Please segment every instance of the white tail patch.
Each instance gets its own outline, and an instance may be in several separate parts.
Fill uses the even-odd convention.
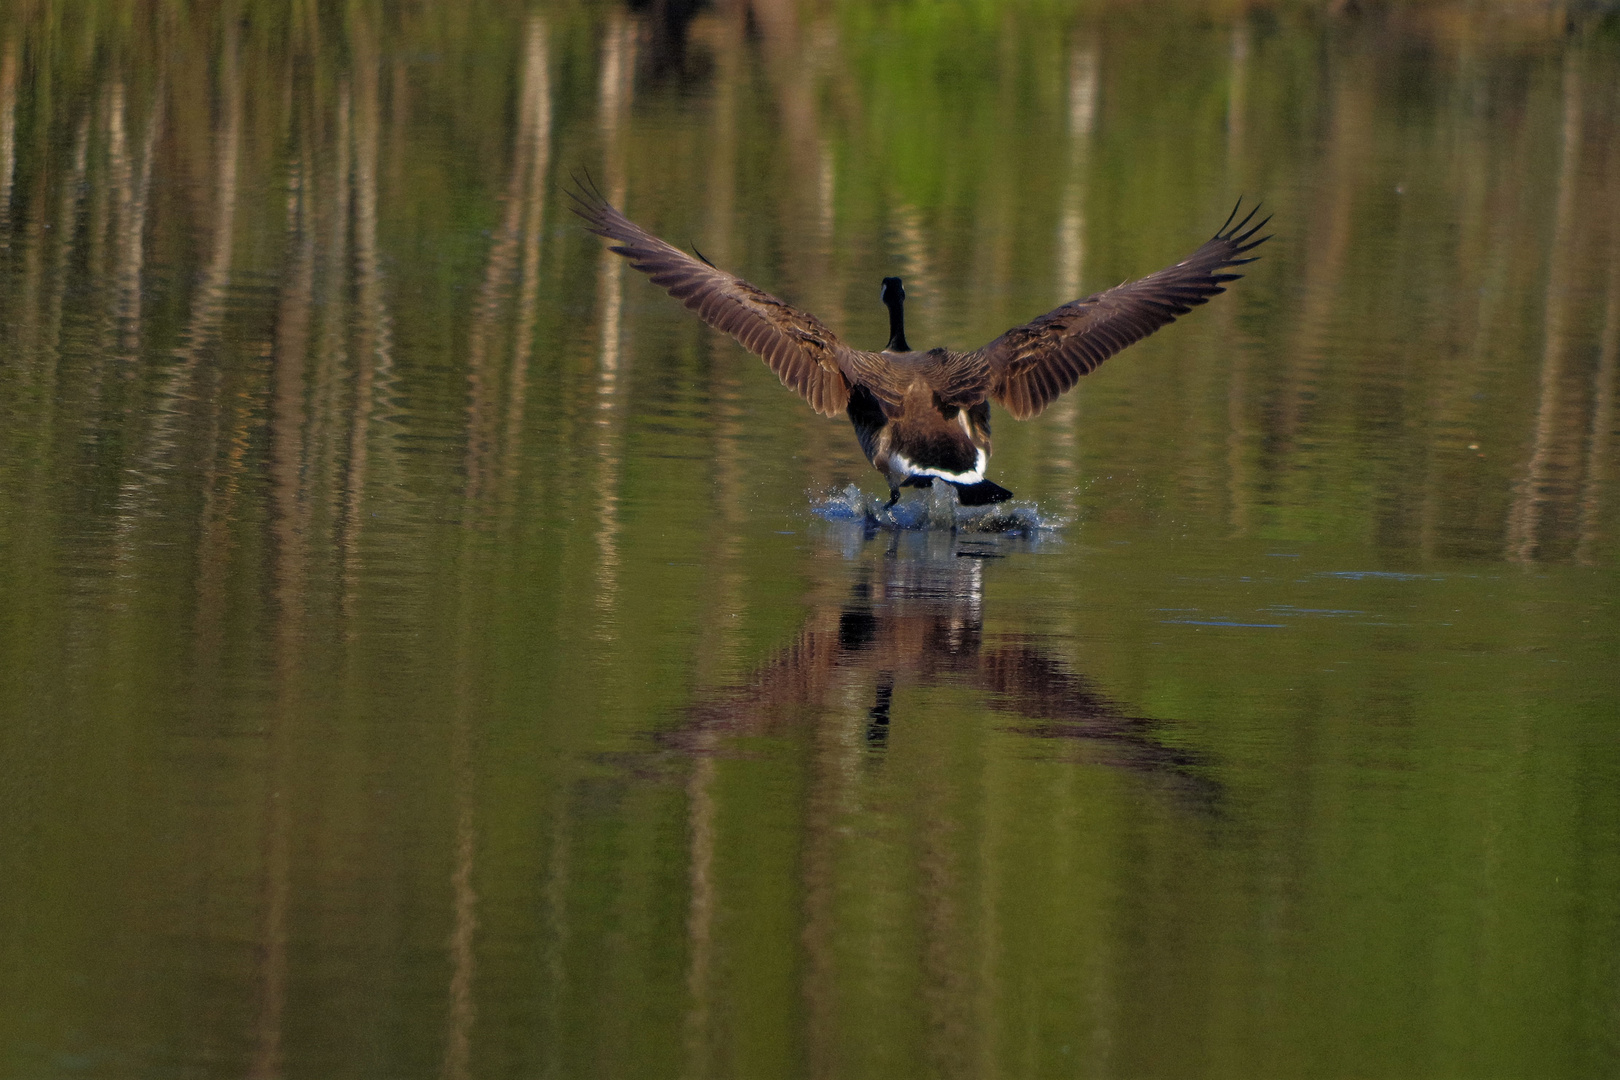
[[[903,453],[891,452],[891,462],[909,475],[918,476],[930,476],[961,484],[974,484],[985,480],[984,473],[987,463],[987,456],[983,448],[976,448],[975,466],[971,471],[955,472],[940,468],[920,466],[907,458]]]

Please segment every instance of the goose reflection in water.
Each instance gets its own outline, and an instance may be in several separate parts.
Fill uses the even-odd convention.
[[[891,731],[920,718],[902,713],[894,698],[898,689],[955,686],[979,691],[987,708],[1008,718],[1006,729],[1035,738],[1065,741],[1072,757],[1157,778],[1184,803],[1213,814],[1222,788],[1208,774],[1206,757],[1163,740],[1173,721],[1131,716],[1068,663],[1045,635],[1033,631],[985,633],[983,578],[996,559],[1029,549],[1032,541],[959,535],[943,530],[881,531],[840,522],[827,539],[856,565],[845,596],[816,606],[795,640],[757,667],[743,685],[717,690],[690,708],[686,725],[663,736],[666,744],[694,754],[722,751],[724,737],[778,733],[806,714],[863,693],[868,707],[849,721],[864,724],[864,742],[876,753],[886,748]]]

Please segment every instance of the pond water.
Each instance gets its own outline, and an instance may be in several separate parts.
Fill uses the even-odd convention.
[[[1611,1076],[1620,1068],[1620,472],[1620,21],[1588,7],[1485,5],[732,2],[415,5],[22,3],[0,12],[0,1001],[0,1077]],[[1032,422],[996,414],[992,477],[1017,492],[1018,533],[872,528],[849,508],[887,492],[843,421],[817,417],[760,363],[627,267],[566,212],[569,175],[585,171],[636,220],[811,311],[861,348],[886,340],[879,279],[905,278],[913,344],[971,348],[1058,304],[1185,257],[1244,195],[1265,199],[1274,236],[1229,293],[1113,360]]]

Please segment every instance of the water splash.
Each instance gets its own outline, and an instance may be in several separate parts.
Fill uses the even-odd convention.
[[[935,484],[920,496],[904,497],[891,508],[885,505],[886,500],[863,491],[854,483],[812,498],[812,511],[827,521],[860,523],[871,529],[991,534],[1036,538],[1050,535],[1070,524],[1068,519],[1044,512],[1033,502],[1009,502],[985,506],[967,507],[959,504],[953,488],[946,484]]]

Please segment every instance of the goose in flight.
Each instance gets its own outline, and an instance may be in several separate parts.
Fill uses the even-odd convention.
[[[764,359],[781,381],[826,417],[847,412],[866,457],[889,482],[892,508],[904,486],[929,487],[937,478],[953,485],[963,506],[985,505],[1009,499],[1013,493],[984,476],[991,450],[989,400],[997,401],[1015,420],[1032,418],[1105,360],[1225,290],[1223,284],[1242,276],[1223,271],[1255,260],[1245,255],[1270,237],[1254,237],[1270,218],[1249,225],[1259,206],[1237,221],[1241,200],[1220,230],[1186,259],[1147,277],[1065,304],[968,353],[941,348],[914,352],[906,341],[903,323],[904,291],[899,277],[883,278],[880,297],[890,313],[890,339],[880,352],[864,351],[847,345],[820,321],[699,257],[693,258],[634,223],[604,199],[587,179],[569,192],[589,231],[614,242],[611,248],[706,321]]]

